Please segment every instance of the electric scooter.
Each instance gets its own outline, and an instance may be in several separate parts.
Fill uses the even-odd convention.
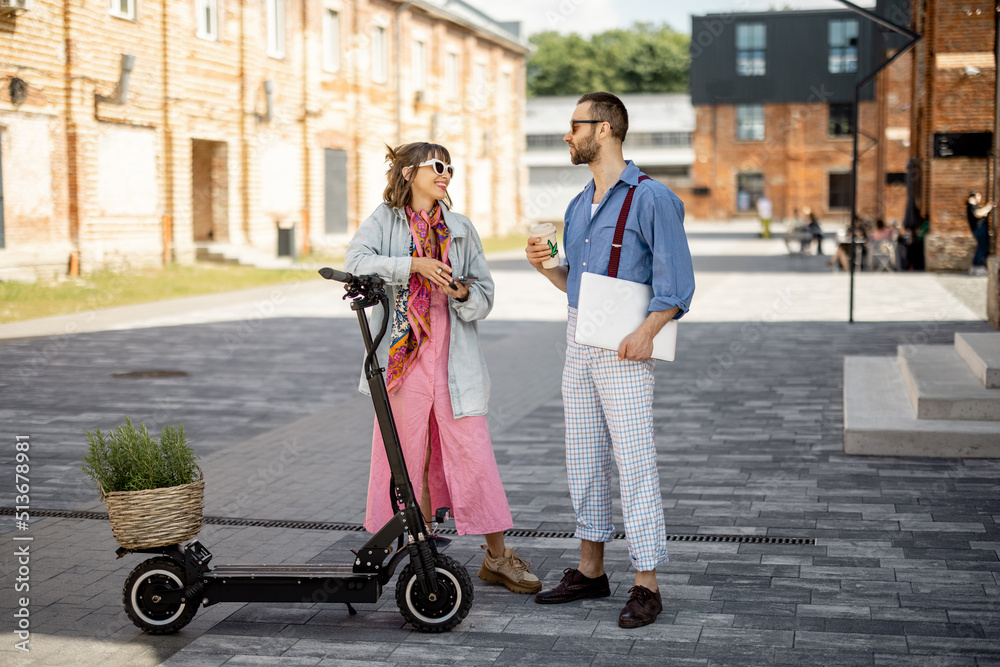
[[[469,614],[475,592],[469,575],[463,564],[437,551],[437,541],[447,542],[433,534],[437,524],[448,520],[449,508],[438,508],[429,533],[408,475],[388,397],[383,371],[379,366],[375,353],[386,332],[391,313],[384,281],[375,275],[356,276],[329,268],[320,269],[321,277],[345,283],[346,299],[352,299],[351,307],[357,314],[367,354],[363,365],[391,470],[390,497],[395,512],[393,518],[355,553],[353,564],[296,564],[264,565],[242,564],[208,566],[213,554],[198,541],[146,549],[117,549],[118,558],[130,553],[160,553],[137,566],[127,578],[122,596],[126,613],[136,626],[152,634],[173,634],[189,623],[200,605],[208,606],[222,602],[321,602],[346,603],[351,616],[357,613],[351,603],[376,603],[402,559],[409,559],[399,576],[395,591],[398,606],[404,618],[416,629],[427,633],[451,630]],[[379,333],[373,341],[365,309],[377,305],[382,307],[384,315]]]

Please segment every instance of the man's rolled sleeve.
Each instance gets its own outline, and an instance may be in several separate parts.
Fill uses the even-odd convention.
[[[676,307],[679,311],[674,319],[679,319],[689,310],[695,287],[693,265],[683,225],[684,211],[683,204],[677,197],[660,196],[651,198],[640,221],[651,221],[650,232],[653,259],[652,270],[652,284],[654,295],[649,307],[650,312],[669,310]]]

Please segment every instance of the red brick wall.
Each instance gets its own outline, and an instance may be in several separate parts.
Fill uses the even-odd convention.
[[[877,132],[879,139],[877,150],[878,171],[875,182],[876,190],[875,213],[888,223],[901,225],[904,219],[906,200],[906,183],[887,184],[886,175],[890,173],[905,173],[910,154],[912,135],[910,127],[910,111],[912,100],[912,57],[904,55],[879,75],[876,82]]]
[[[50,0],[35,0],[33,10],[16,16],[0,16],[0,153],[3,161],[6,247],[0,250],[0,279],[35,277],[36,273],[49,278],[65,272],[71,246],[69,242],[69,201],[66,126],[61,115],[66,97],[66,68],[64,63],[61,19],[63,3]],[[27,98],[16,106],[8,93],[11,80],[16,77],[27,83]],[[37,267],[29,270],[23,269],[25,265]]]
[[[993,131],[993,93],[996,72],[991,53],[994,41],[993,3],[950,0],[916,0],[915,5],[915,28],[925,35],[915,54],[918,75],[914,80],[914,99],[913,122],[916,132],[912,153],[922,161],[924,174],[923,211],[930,221],[930,234],[927,240],[927,265],[930,270],[965,270],[970,264],[974,245],[965,218],[965,204],[969,189],[981,189],[988,196],[986,158],[934,158],[933,153],[933,137],[935,133]],[[978,65],[979,74],[967,73],[964,66],[972,61]]]
[[[171,229],[169,255],[182,262],[194,260],[194,198],[212,196],[212,203],[199,202],[199,216],[211,209],[216,238],[275,254],[277,223],[296,225],[299,251],[347,240],[324,235],[324,148],[344,149],[348,154],[349,228],[354,229],[382,199],[385,144],[398,144],[393,28],[399,3],[377,0],[339,3],[341,42],[339,71],[326,72],[322,62],[322,0],[287,1],[285,57],[267,55],[265,3],[219,3],[219,40],[197,38],[193,2],[139,3],[137,21],[111,17],[104,4],[81,0],[36,0],[34,10],[15,19],[0,18],[0,91],[15,73],[29,81],[30,98],[17,108],[0,92],[0,139],[3,148],[7,247],[0,250],[0,278],[64,272],[70,252],[79,251],[84,272],[108,264],[146,265],[162,262],[164,230]],[[457,210],[469,214],[483,235],[510,232],[522,224],[520,189],[527,176],[522,167],[525,51],[411,6],[400,19],[403,104],[400,141],[433,140],[448,145],[458,168],[452,187]],[[409,77],[413,38],[418,35],[427,42],[428,93],[417,101]],[[376,24],[386,29],[388,76],[384,83],[371,80],[371,33]],[[126,105],[95,101],[95,94],[111,96],[118,80],[122,52],[136,55]],[[195,140],[223,147],[199,164],[212,164],[212,188],[192,185]],[[44,196],[31,198],[11,190],[19,174],[42,164],[52,171],[47,180],[34,178]],[[444,94],[444,53],[457,51],[462,65],[460,94],[453,100]],[[273,117],[266,122],[265,80],[274,82]],[[472,82],[476,62],[484,65],[485,81],[477,87]]]
[[[851,137],[830,137],[828,129],[829,107],[826,102],[817,101],[809,104],[765,105],[765,137],[763,141],[737,141],[736,108],[730,105],[696,107],[696,128],[693,139],[695,162],[692,169],[692,187],[709,187],[710,195],[693,198],[697,218],[726,219],[736,216],[754,217],[756,212],[737,212],[737,174],[741,172],[764,173],[764,192],[773,202],[775,220],[791,217],[795,209],[810,207],[822,218],[829,220],[845,220],[848,209],[829,210],[828,173],[850,172],[852,144]],[[869,152],[862,162],[859,201],[874,201],[874,181],[875,155]],[[859,124],[863,128],[875,127],[875,106],[871,101],[861,104]],[[875,215],[874,207],[869,204],[861,215]]]

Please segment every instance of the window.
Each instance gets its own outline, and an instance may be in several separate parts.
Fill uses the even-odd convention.
[[[685,165],[674,165],[672,166],[665,166],[642,168],[642,171],[654,179],[672,188],[690,187],[691,183],[690,174],[690,168]]]
[[[742,76],[763,76],[766,72],[766,60],[765,56],[766,44],[766,28],[764,24],[738,24],[736,28],[737,75]]]
[[[388,74],[386,30],[380,26],[373,27],[372,36],[371,52],[372,60],[372,80],[376,83],[385,83],[388,78]]]
[[[906,181],[906,172],[887,172],[886,175],[886,184],[891,185],[899,184],[900,185],[905,185]]]
[[[858,20],[831,20],[829,24],[829,49],[828,68],[830,73],[838,74],[843,73],[856,73],[858,63]]]
[[[285,54],[285,0],[266,0],[267,4],[267,33],[268,55],[277,58],[284,58]]]
[[[481,63],[477,63],[474,69],[473,92],[473,108],[480,110],[486,108],[490,92],[486,74],[486,69],[485,65]]]
[[[503,72],[501,79],[501,83],[498,88],[498,104],[500,109],[505,111],[510,109],[511,105],[512,90],[511,75],[509,72]]]
[[[135,20],[136,16],[136,7],[135,0],[109,0],[109,11],[112,16],[131,20]]]
[[[527,135],[527,150],[548,150],[561,148],[565,147],[562,134],[538,134],[534,135]]]
[[[739,173],[737,176],[737,210],[743,212],[755,210],[757,200],[763,195],[764,187],[764,181],[763,174],[759,173]]]
[[[851,207],[851,194],[853,182],[852,175],[849,171],[848,173],[828,173],[828,209],[843,209]]]
[[[853,131],[852,127],[853,123],[853,104],[849,103],[845,104],[829,104],[829,136],[833,137],[850,136]]]
[[[339,14],[336,10],[326,9],[323,15],[323,22],[322,26],[323,34],[323,66],[326,71],[335,72],[339,70],[340,66],[340,33]]]
[[[765,137],[765,129],[764,110],[762,105],[737,105],[736,109],[737,115],[737,139],[743,141],[762,141]]]
[[[218,0],[196,0],[197,26],[197,37],[209,40],[218,40]]]
[[[457,99],[459,91],[459,79],[458,54],[450,51],[447,55],[445,63],[445,82],[447,95],[449,99]]]
[[[691,132],[632,132],[627,135],[626,142],[628,146],[633,148],[646,147],[689,147],[691,144]]]
[[[412,79],[415,92],[425,92],[427,84],[427,72],[426,45],[424,41],[418,40],[413,42],[412,67]]]

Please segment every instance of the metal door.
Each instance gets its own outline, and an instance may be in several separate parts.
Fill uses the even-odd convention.
[[[0,249],[5,248],[4,210],[3,187],[3,179],[2,164],[3,160],[2,155],[2,133],[0,133]]]
[[[324,149],[325,173],[325,197],[324,218],[326,234],[346,234],[348,225],[348,206],[347,195],[348,191],[347,174],[347,152],[339,149]]]

